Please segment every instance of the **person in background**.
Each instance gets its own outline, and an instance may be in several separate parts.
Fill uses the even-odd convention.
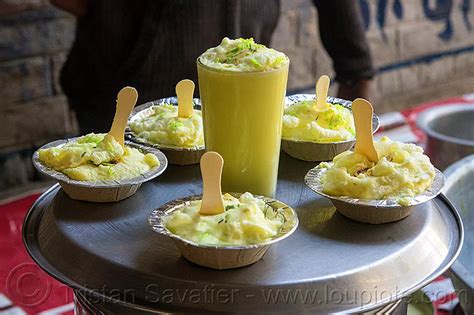
[[[254,38],[256,42],[269,46],[280,14],[280,0],[144,0],[140,1],[126,0],[51,0],[52,4],[77,16],[76,37],[62,70],[60,81],[69,103],[76,113],[81,133],[106,132],[114,116],[116,94],[124,85],[134,86],[139,92],[138,104],[164,97],[175,95],[175,84],[185,77],[197,82],[196,58],[207,49],[218,45],[223,37],[236,38]],[[333,65],[339,85],[338,96],[350,100],[359,97],[369,98],[371,80],[374,74],[369,48],[365,36],[357,0],[312,0],[318,11],[321,40],[333,61]]]

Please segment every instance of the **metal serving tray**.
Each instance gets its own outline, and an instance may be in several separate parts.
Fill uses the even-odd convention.
[[[71,200],[56,185],[40,197],[25,218],[23,233],[26,248],[35,261],[49,274],[77,290],[103,301],[112,298],[140,311],[258,312],[312,312],[321,313],[344,312],[366,312],[395,301],[417,290],[445,271],[457,257],[463,240],[462,224],[457,213],[444,196],[437,197],[401,221],[380,225],[371,225],[354,222],[337,213],[328,199],[319,196],[306,188],[302,177],[316,164],[295,160],[282,153],[277,198],[293,207],[298,213],[300,225],[293,235],[272,247],[260,261],[248,267],[221,271],[200,267],[185,260],[169,238],[153,232],[148,226],[147,219],[152,210],[171,200],[202,192],[199,166],[171,167],[158,179],[147,183],[133,196],[119,203],[99,204]]]
[[[451,268],[454,275],[453,280],[458,296],[460,303],[466,314],[474,314],[474,196],[473,192],[474,188],[474,155],[469,155],[448,167],[445,172],[446,178],[446,184],[444,192],[449,199],[457,208],[465,226],[465,241],[460,254],[458,258]]]

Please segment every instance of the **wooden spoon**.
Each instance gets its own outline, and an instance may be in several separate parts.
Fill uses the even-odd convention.
[[[328,91],[330,83],[330,78],[326,75],[322,75],[319,79],[316,84],[316,106],[317,110],[322,111],[326,109],[327,107],[327,101]]]
[[[195,87],[194,82],[188,79],[184,79],[177,83],[176,88],[175,88],[178,100],[178,117],[187,118],[191,117],[194,113],[193,108],[193,95]]]
[[[354,150],[356,152],[364,155],[371,161],[377,163],[379,159],[374,145],[373,138],[372,120],[373,112],[373,108],[371,104],[366,99],[358,98],[352,102],[352,110],[354,118],[355,123],[356,135],[356,142]]]
[[[200,165],[203,182],[203,194],[200,212],[202,214],[213,215],[223,213],[225,209],[222,197],[221,184],[221,180],[223,164],[224,162],[222,156],[216,152],[210,151],[201,156]]]
[[[116,111],[111,128],[108,134],[112,136],[118,141],[123,148],[124,145],[124,134],[127,121],[130,114],[138,99],[138,94],[136,89],[128,86],[121,89],[117,95]]]

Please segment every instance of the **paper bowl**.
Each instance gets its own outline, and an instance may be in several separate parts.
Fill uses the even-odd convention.
[[[122,200],[131,196],[136,193],[142,183],[150,180],[162,174],[167,167],[168,163],[165,155],[159,150],[130,142],[126,141],[126,145],[140,150],[145,153],[152,153],[158,158],[160,165],[140,176],[133,178],[121,180],[105,181],[94,182],[73,180],[66,175],[43,164],[39,159],[38,150],[60,146],[77,139],[72,137],[71,139],[59,140],[49,143],[43,146],[34,153],[32,158],[35,168],[43,174],[58,181],[65,193],[72,199],[93,202],[114,202]]]
[[[344,196],[334,196],[324,193],[321,181],[321,177],[328,169],[315,167],[307,173],[304,180],[307,186],[316,193],[330,199],[336,208],[337,211],[346,217],[359,222],[374,224],[379,224],[397,221],[406,217],[414,210],[421,207],[425,203],[436,197],[441,191],[445,182],[444,175],[437,169],[435,169],[435,175],[431,187],[422,194],[412,197],[409,205],[399,205],[396,198],[392,198],[380,200],[366,199],[360,199]]]
[[[190,165],[199,163],[201,157],[205,151],[205,146],[198,146],[186,148],[177,147],[164,145],[152,142],[135,134],[131,128],[128,125],[125,131],[125,136],[130,140],[137,143],[159,149],[166,155],[170,164],[177,165]],[[130,123],[138,119],[144,118],[153,114],[153,107],[162,105],[163,104],[172,104],[177,106],[178,102],[176,97],[169,97],[154,101],[135,107],[128,121]],[[195,109],[201,110],[201,104],[199,98],[194,98],[193,101]]]
[[[164,224],[164,219],[173,212],[195,200],[201,200],[202,196],[198,195],[172,201],[153,211],[147,221],[154,231],[171,238],[180,251],[184,258],[196,264],[215,269],[228,269],[246,266],[254,263],[261,259],[271,245],[284,239],[291,235],[296,229],[298,225],[298,219],[296,213],[292,208],[281,202],[268,197],[256,196],[255,197],[263,199],[273,208],[285,208],[285,216],[287,220],[284,224],[283,229],[273,238],[265,243],[249,245],[231,245],[225,246],[207,245],[199,244],[181,237],[169,231]],[[234,197],[239,198],[241,193],[229,193]]]
[[[336,142],[321,143],[309,141],[301,141],[282,138],[281,144],[282,150],[292,157],[300,160],[313,162],[328,161],[332,160],[337,155],[352,148],[355,143],[355,138],[347,140]],[[297,103],[303,101],[312,100],[316,99],[314,94],[295,94],[297,95],[292,95],[285,98],[285,108],[292,106]],[[331,104],[339,104],[352,111],[351,106],[353,102],[333,97],[328,97],[327,102]],[[374,114],[373,117],[372,124],[373,134],[379,129],[379,120],[378,116]]]

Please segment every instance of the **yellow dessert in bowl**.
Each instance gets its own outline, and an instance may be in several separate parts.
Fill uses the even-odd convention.
[[[283,119],[282,138],[282,148],[286,153],[295,158],[306,161],[329,161],[337,155],[347,150],[351,149],[355,142],[355,132],[354,121],[351,110],[351,102],[344,100],[331,97],[327,98],[327,108],[323,110],[318,110],[315,105],[315,95],[311,94],[298,94],[287,97],[285,107]],[[375,133],[379,126],[378,116],[373,115],[373,129]]]
[[[441,172],[434,168],[427,156],[423,154],[423,149],[417,145],[393,141],[385,136],[374,144],[380,160],[376,163],[368,160],[365,155],[349,151],[344,152],[336,156],[331,163],[322,162],[315,168],[309,171],[305,178],[307,185],[316,192],[331,199],[339,211],[346,216],[356,220],[371,223],[382,223],[394,221],[404,218],[412,211],[414,206],[419,206],[438,195],[444,184],[444,178]]]
[[[332,166],[324,162],[319,165],[328,169],[321,179],[323,184],[323,192],[336,196],[348,196],[361,199],[378,199],[397,198],[402,205],[406,205],[406,197],[412,197],[422,193],[430,187],[435,176],[435,169],[427,156],[423,154],[423,149],[417,145],[392,141],[388,137],[384,137],[374,143],[380,160],[376,163],[368,160],[366,156],[350,151],[343,152],[334,158]]]
[[[198,163],[199,159],[204,152],[204,141],[202,117],[199,100],[195,98],[193,101],[195,105],[194,114],[189,118],[178,117],[177,97],[171,97],[144,104],[137,107],[133,112],[131,117],[128,122],[127,135],[132,141],[158,148],[166,154],[170,163],[180,165],[185,165]]]
[[[350,140],[355,137],[354,121],[350,110],[342,105],[335,103],[334,104],[328,103],[326,109],[322,110],[317,109],[314,104],[316,100],[303,100],[285,108],[283,119],[283,123],[282,138],[295,141],[309,141],[319,143],[326,143]]]
[[[57,180],[69,196],[74,199],[100,202],[117,201],[128,197],[134,194],[142,183],[159,175],[163,172],[167,165],[166,157],[158,150],[137,145],[129,142],[123,147],[110,135],[92,133],[84,136],[72,139],[55,141],[44,146],[37,150],[33,156],[34,165],[39,171]]]
[[[73,180],[94,182],[99,181],[122,180],[139,176],[160,165],[160,163],[157,156],[151,153],[143,153],[135,148],[127,146],[123,147],[110,135],[92,133],[85,136],[80,137],[75,141],[67,143],[61,146],[42,149],[38,150],[38,157],[40,162],[55,170],[63,173]]]
[[[270,245],[287,237],[297,228],[298,221],[295,211],[284,203],[267,197],[255,196],[248,192],[243,194],[231,193],[223,195],[225,209],[224,213],[212,215],[200,214],[201,196],[195,196],[171,202],[154,211],[149,218],[149,222],[154,231],[172,238],[184,257],[193,262],[200,265],[217,269],[225,269],[241,267],[254,263],[263,257]]]
[[[131,130],[138,136],[151,142],[165,146],[184,148],[202,147],[204,143],[201,110],[194,110],[194,116],[187,118],[178,117],[178,108],[171,104],[164,103],[159,106],[152,107],[153,112],[151,115],[133,120],[129,125]]]
[[[165,221],[165,226],[173,233],[183,238],[200,244],[213,245],[246,245],[262,243],[277,235],[286,220],[286,215],[283,207],[275,210],[268,205],[261,199],[254,197],[251,193],[246,193],[237,198],[227,194],[223,196],[225,208],[225,212],[217,215],[201,215],[199,212],[201,201],[197,200],[173,212]]]

